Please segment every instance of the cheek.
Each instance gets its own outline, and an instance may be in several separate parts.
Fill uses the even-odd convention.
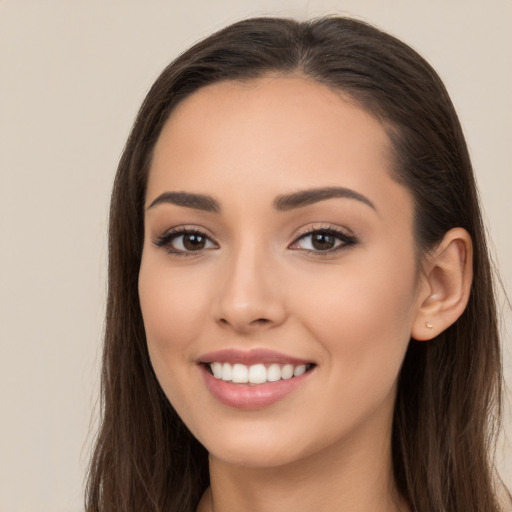
[[[335,275],[331,275],[325,282],[305,283],[303,289],[297,291],[296,297],[310,297],[307,302],[298,300],[297,307],[301,308],[305,326],[322,345],[326,365],[330,367],[332,380],[343,386],[347,397],[365,396],[376,400],[392,390],[410,339],[411,326],[414,315],[415,281],[415,262],[407,257],[398,262],[396,257],[380,255],[379,265],[371,265],[363,259],[356,264],[347,265],[349,272],[340,267]]]
[[[190,273],[170,270],[168,266],[157,261],[154,255],[142,259],[139,277],[139,295],[150,360],[159,384],[170,402],[186,424],[193,426],[196,417],[193,413],[195,401],[191,400],[190,396],[201,396],[200,381],[197,377],[197,366],[193,358],[199,355],[194,352],[194,341],[199,335],[204,324],[205,308],[208,302],[208,292],[200,287],[204,279],[196,278],[191,279]]]
[[[156,373],[163,387],[167,387],[160,377],[166,380],[179,373],[186,363],[190,363],[192,359],[190,351],[186,350],[197,337],[204,323],[204,317],[208,302],[208,293],[204,289],[199,293],[202,280],[200,275],[191,279],[189,273],[177,270],[171,271],[157,261],[151,256],[143,257],[139,277],[139,295],[150,358]],[[173,368],[169,373],[169,366]]]

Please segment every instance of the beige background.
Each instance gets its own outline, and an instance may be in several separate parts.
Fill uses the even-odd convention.
[[[74,512],[82,509],[82,486],[89,449],[87,437],[92,409],[96,401],[105,286],[107,204],[115,167],[132,121],[145,92],[162,68],[176,55],[204,35],[242,17],[261,14],[291,15],[302,18],[335,12],[347,13],[372,22],[401,38],[420,51],[442,75],[459,112],[470,147],[503,280],[511,295],[512,273],[512,241],[510,223],[512,104],[512,1],[430,0],[294,0],[212,1],[0,0],[0,214],[1,228],[0,273],[0,512]],[[512,487],[512,447],[497,450],[505,481]],[[512,383],[510,334],[506,338],[507,382]],[[512,436],[512,421],[508,414],[505,428]],[[511,314],[504,313],[510,331]]]

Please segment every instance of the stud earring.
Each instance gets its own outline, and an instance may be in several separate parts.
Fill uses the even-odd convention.
[[[431,322],[426,322],[426,326],[428,329],[432,329],[433,328],[433,324],[429,323]]]

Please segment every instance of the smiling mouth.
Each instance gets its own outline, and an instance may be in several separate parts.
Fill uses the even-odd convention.
[[[312,370],[315,364],[311,363],[295,365],[291,364],[279,364],[277,363],[267,364],[260,363],[251,365],[247,365],[239,363],[231,364],[227,362],[212,362],[210,363],[204,363],[207,371],[217,379],[227,382],[255,385],[292,379]]]

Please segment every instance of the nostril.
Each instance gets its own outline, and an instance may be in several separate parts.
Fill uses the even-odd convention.
[[[260,318],[251,322],[252,325],[264,325],[269,323],[271,321],[268,319],[264,318]]]
[[[246,323],[242,322],[231,321],[227,318],[222,318],[222,317],[217,320],[220,325],[225,327],[230,326],[236,329],[245,330],[243,331],[249,330],[266,327],[272,323],[271,319],[265,318],[257,318]]]

